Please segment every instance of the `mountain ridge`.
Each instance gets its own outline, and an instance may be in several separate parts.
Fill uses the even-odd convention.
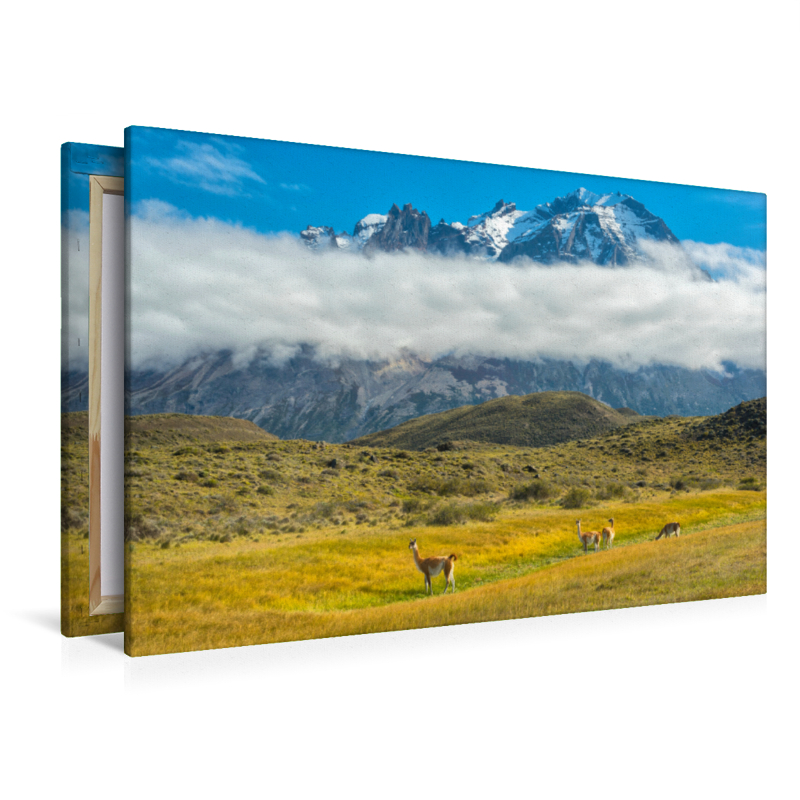
[[[419,211],[409,202],[401,208],[394,203],[386,215],[370,213],[357,222],[352,235],[346,233],[336,234],[330,226],[308,226],[299,236],[312,250],[327,246],[359,250],[365,253],[415,250],[449,256],[463,254],[489,261],[512,262],[521,257],[545,263],[556,261],[576,262],[583,260],[606,266],[619,266],[648,259],[641,241],[664,242],[679,248],[681,243],[664,221],[631,196],[617,192],[602,195],[581,188],[527,211],[519,210],[515,203],[500,199],[491,210],[469,217],[467,223],[439,221],[434,227],[426,211]]]
[[[577,392],[541,392],[522,396],[517,395],[493,399],[479,405],[469,405],[434,414],[420,416],[392,428],[357,438],[349,443],[358,446],[391,447],[420,450],[435,446],[445,447],[450,441],[467,441],[529,447],[540,447],[599,435],[608,431],[647,418],[617,411],[584,394]]]

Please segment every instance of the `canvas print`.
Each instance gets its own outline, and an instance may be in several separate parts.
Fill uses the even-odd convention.
[[[61,149],[61,450],[61,631],[68,637],[123,631],[123,613],[90,615],[89,508],[89,302],[90,284],[89,277],[90,177],[94,175],[122,178],[124,171],[123,148],[66,142]]]
[[[146,128],[132,127],[125,140],[129,294],[127,371],[125,647],[129,655],[141,655],[756,594],[766,591],[766,197],[755,193]]]

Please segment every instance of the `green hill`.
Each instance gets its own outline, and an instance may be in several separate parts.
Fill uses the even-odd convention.
[[[598,436],[610,430],[644,419],[629,409],[615,410],[583,394],[576,392],[542,392],[523,396],[510,396],[492,400],[476,406],[465,406],[436,414],[419,417],[392,428],[355,439],[352,443],[359,446],[392,447],[419,450],[449,442],[468,441],[532,447],[540,447],[583,438]]]
[[[126,435],[128,440],[127,447],[132,448],[142,444],[196,444],[226,442],[256,442],[275,441],[279,438],[263,430],[250,421],[228,417],[205,416],[170,413],[126,417]],[[88,435],[88,412],[71,412],[62,414],[62,431],[66,439],[86,439]]]

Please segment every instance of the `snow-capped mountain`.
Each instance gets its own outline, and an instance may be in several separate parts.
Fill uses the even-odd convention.
[[[349,247],[351,242],[348,234],[344,233],[337,235],[332,227],[326,226],[314,226],[308,225],[306,229],[300,232],[300,236],[303,241],[310,249],[317,250],[325,248],[340,248],[345,249]]]
[[[566,196],[536,207],[533,212],[520,218],[521,225],[515,227],[507,245],[497,259],[507,262],[523,255],[537,261],[571,261],[586,260],[603,265],[622,265],[646,256],[640,245],[643,240],[668,242],[679,246],[679,241],[661,218],[657,217],[632,197],[621,193],[598,195],[582,188]]]
[[[335,234],[331,228],[310,226],[300,235],[308,245],[315,248],[325,245],[347,247],[352,245],[366,252],[381,250],[389,252],[409,248],[446,255],[465,254],[486,260],[508,262],[520,257],[542,262],[587,260],[600,265],[616,266],[647,258],[642,241],[659,241],[679,245],[679,241],[662,219],[653,214],[631,196],[619,193],[601,195],[581,188],[564,196],[537,206],[531,211],[523,211],[501,199],[490,211],[470,217],[466,223],[441,221],[432,227],[426,211],[418,211],[408,204],[401,209],[395,204],[387,215],[369,214],[356,224],[353,236]]]
[[[376,234],[381,232],[389,216],[380,214],[369,214],[356,223],[352,236],[344,231],[338,234],[329,226],[316,226],[308,225],[306,229],[300,232],[301,240],[311,249],[318,250],[324,248],[353,249],[362,250],[368,241]]]
[[[362,249],[369,239],[375,234],[380,232],[386,224],[388,217],[387,215],[377,214],[373,213],[366,216],[357,222],[354,231],[352,239],[355,245],[358,249]]]

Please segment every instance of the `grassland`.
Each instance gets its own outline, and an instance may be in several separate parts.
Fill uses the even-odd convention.
[[[475,443],[452,451],[417,451],[270,439],[227,440],[175,420],[165,429],[148,427],[146,418],[137,418],[139,428],[126,455],[128,572],[126,608],[134,611],[125,641],[131,655],[381,630],[754,593],[765,590],[765,438],[721,423],[709,433],[708,420],[679,418],[637,420],[596,437],[539,448]],[[427,599],[407,545],[417,537],[422,556],[457,552],[456,595]],[[84,460],[85,439],[77,435],[64,438],[63,490],[72,507],[81,508],[86,484],[74,477]],[[613,515],[618,533],[613,551],[584,555],[575,533],[575,518],[582,518],[584,529],[598,529]],[[61,521],[69,558],[80,559],[86,520],[70,517]],[[675,518],[682,523],[682,539],[651,543],[660,526]],[[444,587],[441,576],[433,581],[438,592]]]
[[[239,551],[240,565],[231,584],[212,580],[218,592],[191,596],[191,587],[182,576],[166,598],[156,590],[155,582],[137,589],[136,619],[126,636],[126,647],[133,655],[284,641],[595,610],[758,594],[766,591],[766,532],[764,519],[708,529],[665,542],[647,542],[573,559],[511,578],[475,585],[454,595],[423,596],[419,586],[406,592],[414,596],[385,605],[315,611],[287,610],[253,596],[254,582],[239,583],[247,555]],[[369,581],[386,577],[383,567]],[[247,574],[252,577],[255,565],[250,561]],[[410,556],[403,563],[409,573]],[[317,587],[307,583],[306,588],[316,592]],[[304,560],[303,571],[312,560]]]

